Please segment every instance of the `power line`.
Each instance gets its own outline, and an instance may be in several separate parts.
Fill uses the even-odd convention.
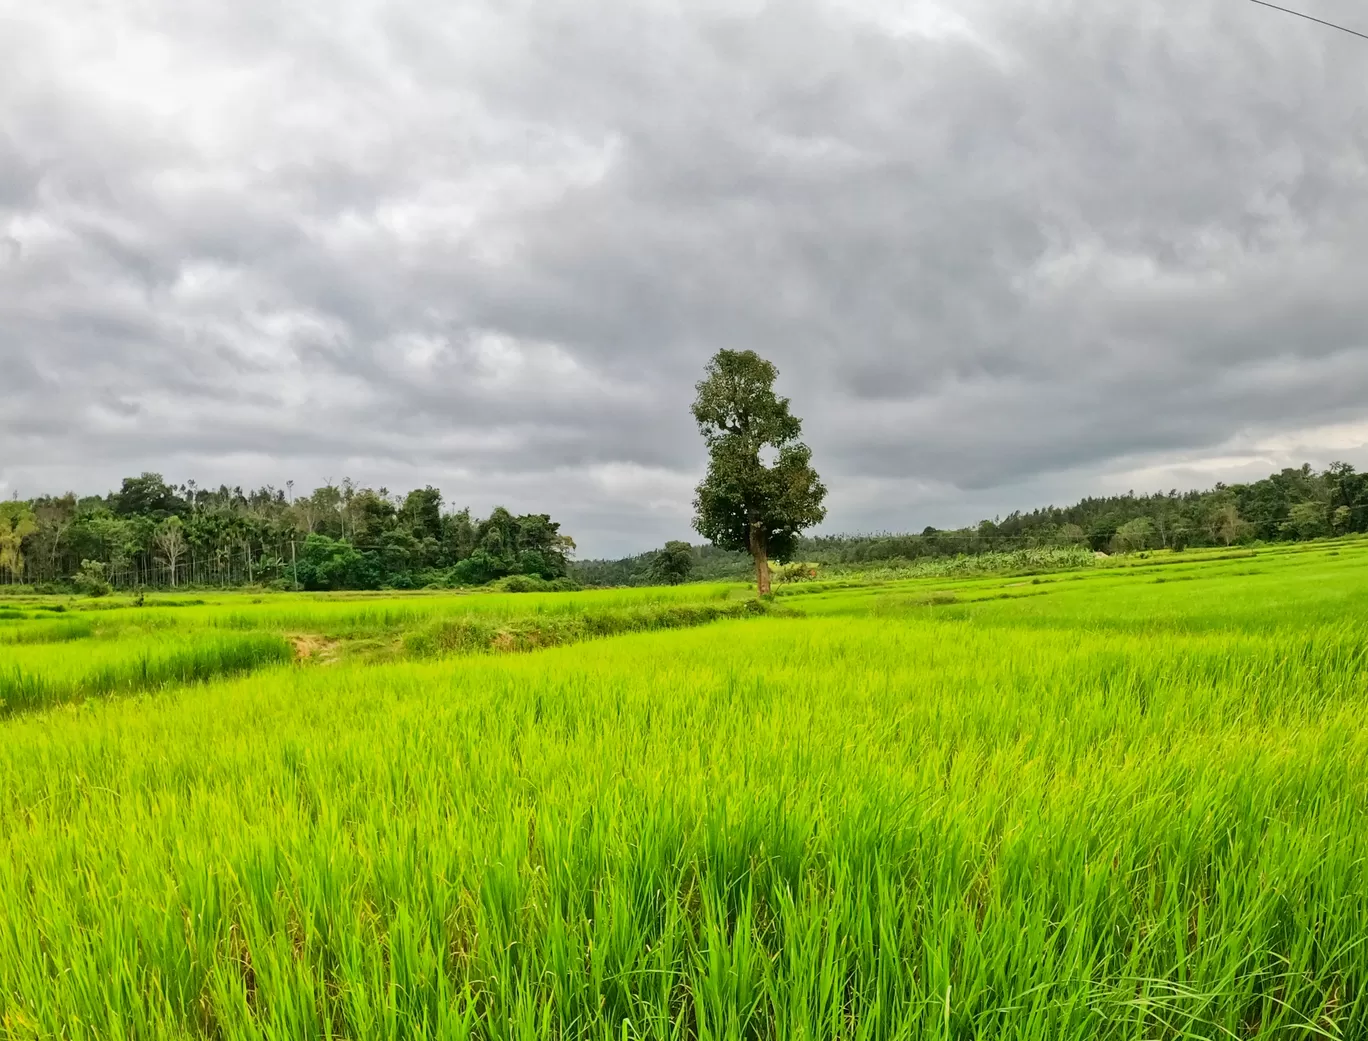
[[[1368,33],[1361,32],[1308,14],[1271,3],[1266,0],[1250,0],[1250,2],[1298,17],[1368,40]]]

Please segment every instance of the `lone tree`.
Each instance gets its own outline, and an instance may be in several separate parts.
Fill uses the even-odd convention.
[[[799,531],[821,521],[827,512],[821,504],[827,491],[810,465],[811,450],[799,441],[801,421],[790,413],[788,398],[777,397],[773,389],[777,368],[751,351],[720,350],[708,364],[705,379],[698,383],[693,412],[710,454],[707,474],[696,490],[694,528],[720,548],[749,551],[754,561],[759,595],[770,593],[769,557],[785,561],[791,558]]]

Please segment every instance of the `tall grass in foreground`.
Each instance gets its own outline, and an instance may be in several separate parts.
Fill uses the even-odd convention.
[[[943,622],[923,611],[908,619],[757,620],[590,643],[535,654],[380,667],[284,670],[202,689],[193,697],[10,720],[0,741],[0,1021],[5,1038],[930,1038],[1102,1039],[1368,1037],[1368,741],[1361,627],[1134,635]]]
[[[190,683],[252,670],[268,664],[291,661],[295,653],[289,643],[279,635],[260,633],[225,635],[212,633],[174,639],[132,639],[118,641],[0,649],[0,717],[87,698],[149,690],[170,685]]]

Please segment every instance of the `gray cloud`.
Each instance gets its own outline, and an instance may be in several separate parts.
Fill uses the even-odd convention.
[[[1214,481],[1301,459],[1368,461],[1367,151],[1363,41],[1230,0],[1154,0],[1123,6],[1054,0],[907,6],[846,0],[554,3],[161,3],[99,12],[62,0],[19,13],[0,51],[0,490],[99,490],[142,468],[212,482],[360,479],[396,488],[435,481],[454,502],[551,510],[592,554],[634,550],[686,532],[690,488],[704,462],[686,410],[703,361],[719,346],[751,346],[777,361],[833,495],[830,528],[921,528],[1144,481]],[[1352,23],[1355,4],[1318,0],[1316,13]]]

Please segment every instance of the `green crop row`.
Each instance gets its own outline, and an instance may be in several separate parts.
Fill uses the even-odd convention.
[[[430,657],[444,654],[519,651],[528,651],[626,633],[693,627],[728,618],[755,617],[787,613],[765,601],[747,600],[731,603],[669,604],[501,619],[473,614],[444,618],[403,636],[403,649],[410,657]]]
[[[66,645],[32,647],[10,651],[0,658],[0,717],[92,697],[140,692],[180,684],[198,682],[292,660],[295,654],[288,641],[275,634],[209,635],[188,639],[152,639],[91,645],[73,649]]]

